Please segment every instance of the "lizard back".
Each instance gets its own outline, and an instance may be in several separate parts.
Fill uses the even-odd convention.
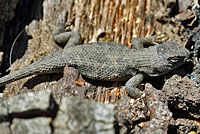
[[[79,70],[80,73],[85,76],[89,78],[97,80],[114,81],[123,81],[128,79],[132,76],[135,71],[131,69],[133,60],[131,60],[130,55],[134,50],[127,47],[127,46],[115,43],[107,42],[97,42],[95,43],[90,43],[87,45],[81,45],[73,47],[68,48],[67,50],[63,52],[62,56],[68,66],[70,66],[74,67]]]

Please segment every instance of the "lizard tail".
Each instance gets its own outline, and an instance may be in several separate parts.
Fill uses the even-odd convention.
[[[66,65],[62,62],[61,58],[60,58],[56,56],[60,54],[58,53],[54,53],[53,55],[45,57],[41,60],[34,63],[26,67],[13,72],[1,78],[0,79],[0,86],[2,86],[4,85],[20,79],[33,75],[37,74],[52,73],[57,72],[61,72],[65,66]]]

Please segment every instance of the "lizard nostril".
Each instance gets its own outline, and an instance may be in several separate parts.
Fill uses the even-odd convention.
[[[190,51],[189,50],[185,48],[183,52],[183,57],[184,55],[187,59],[190,55]]]

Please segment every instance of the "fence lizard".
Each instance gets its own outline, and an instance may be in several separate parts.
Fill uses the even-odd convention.
[[[123,45],[117,43],[107,42],[98,42],[90,43],[87,45],[78,45],[80,38],[80,33],[76,32],[63,32],[59,27],[53,34],[54,39],[57,44],[61,44],[65,43],[66,45],[63,50],[60,50],[24,68],[20,69],[5,76],[0,79],[0,87],[6,84],[28,76],[36,74],[48,73],[57,72],[61,72],[66,65],[78,69],[81,74],[88,78],[96,80],[105,81],[126,81],[125,88],[129,95],[136,98],[140,97],[142,95],[142,91],[137,88],[137,85],[142,81],[145,76],[151,76],[151,77],[163,75],[176,68],[183,64],[188,57],[190,53],[187,49],[182,47],[175,42],[167,41],[161,44],[154,45],[147,48],[142,48],[146,44],[154,44],[158,42],[159,36],[152,36],[145,38],[138,38],[133,40],[132,43],[134,49],[131,49]]]

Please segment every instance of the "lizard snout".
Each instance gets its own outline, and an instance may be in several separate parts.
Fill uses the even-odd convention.
[[[186,50],[186,57],[188,58],[190,56],[190,52],[187,48]]]

